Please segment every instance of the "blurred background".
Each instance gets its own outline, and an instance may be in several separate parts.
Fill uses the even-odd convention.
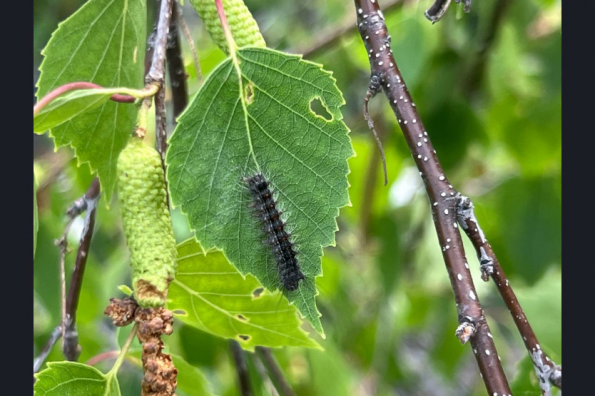
[[[269,48],[300,54],[332,71],[347,103],[343,110],[357,156],[349,161],[352,206],[341,209],[336,247],[324,249],[323,277],[317,279],[320,291],[318,305],[327,337],[324,341],[305,324],[325,351],[288,348],[273,351],[297,395],[485,395],[485,389],[469,345],[461,346],[454,334],[458,317],[422,183],[395,119],[382,94],[370,101],[371,113],[384,142],[390,184],[384,187],[377,146],[363,119],[362,106],[370,74],[367,55],[355,27],[355,9],[351,0],[244,0],[257,21]],[[475,202],[477,216],[512,285],[543,348],[557,364],[561,362],[561,0],[545,0],[474,2],[468,15],[454,2],[441,22],[433,25],[423,16],[432,1],[380,1],[392,39],[394,55],[451,183]],[[54,152],[52,141],[46,135],[34,137],[35,174],[39,185],[38,196],[40,223],[34,269],[34,344],[36,356],[60,320],[59,257],[54,241],[63,233],[66,208],[84,193],[92,179],[87,165],[78,166],[69,147]],[[111,323],[101,315],[110,297],[122,295],[115,286],[129,283],[128,251],[124,243],[117,199],[113,199],[108,208],[101,204],[79,306],[78,325],[83,362],[103,352],[117,350],[117,336]],[[468,258],[501,360],[515,395],[540,395],[538,383],[522,341],[493,283],[483,283],[473,249],[465,239]],[[177,323],[174,334],[165,340],[167,347],[201,370],[211,384],[214,394],[238,395],[237,381],[228,341]],[[40,52],[59,23],[83,4],[84,0],[34,0],[34,82],[39,77]],[[198,51],[203,76],[207,76],[225,56],[212,42],[188,0],[182,9]],[[139,395],[142,369],[126,362],[119,375],[123,395]],[[247,354],[255,394],[272,395],[271,385],[260,378],[261,363],[254,354]],[[190,95],[199,89],[196,69],[187,41],[182,37]],[[173,219],[177,241],[191,237],[184,217],[176,210]],[[83,221],[78,218],[70,233],[70,246],[76,248]],[[57,345],[48,360],[64,360]],[[101,370],[110,369],[113,359],[98,364]],[[74,256],[67,256],[67,268],[72,268]]]

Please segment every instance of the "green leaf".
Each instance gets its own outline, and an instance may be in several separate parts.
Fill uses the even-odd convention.
[[[95,368],[81,363],[63,361],[65,362],[50,362],[47,364],[48,368],[34,375],[37,380],[34,386],[34,396],[77,396],[81,395],[98,396],[119,396],[120,392],[119,385],[116,376],[109,374],[105,375]]]
[[[59,25],[43,52],[45,58],[40,68],[41,74],[38,83],[37,97],[41,98],[55,88],[70,82],[81,81],[93,82],[105,87],[120,87],[139,88],[143,86],[144,59],[146,31],[146,0],[90,0],[68,19]],[[117,158],[121,150],[125,147],[136,120],[136,107],[130,104],[107,101],[102,104],[52,128],[49,134],[54,138],[56,147],[68,145],[73,146],[79,163],[89,162],[92,171],[97,171],[108,201],[115,187]]]
[[[34,236],[33,241],[34,247],[33,245],[34,250],[33,254],[35,258],[36,243],[37,241],[37,234],[39,226],[38,221],[38,212],[36,196],[37,188],[37,183],[34,175],[34,228]]]
[[[239,64],[230,59],[223,62],[210,76],[181,117],[171,139],[167,157],[169,186],[173,203],[181,207],[198,239],[206,249],[213,247],[221,248],[230,261],[243,275],[252,274],[269,290],[279,289],[280,283],[272,251],[263,241],[266,236],[249,206],[252,199],[248,190],[242,183],[242,178],[261,172],[268,178],[279,205],[285,213],[287,227],[293,230],[300,267],[306,278],[295,291],[283,293],[319,333],[323,334],[315,299],[317,292],[314,278],[321,275],[322,247],[335,244],[336,219],[340,207],[349,204],[347,175],[349,171],[347,160],[354,154],[340,110],[344,100],[330,73],[322,69],[320,65],[305,61],[301,57],[263,48],[244,48],[235,54]],[[332,119],[328,120],[309,109],[311,102],[319,99]]]
[[[245,349],[253,351],[255,346],[279,347],[284,346],[297,346],[315,348],[320,347],[301,327],[296,308],[288,304],[287,300],[279,293],[271,293],[263,289],[260,283],[250,275],[244,278],[229,262],[221,252],[212,250],[205,253],[200,245],[193,238],[178,245],[178,269],[175,280],[170,284],[168,295],[168,308],[184,323],[223,338],[234,338]]]
[[[66,93],[55,99],[44,107],[34,117],[34,132],[39,133],[43,133],[48,130],[64,123],[75,117],[100,106],[107,102],[112,95],[119,91],[111,87],[110,89],[90,89],[78,90]]]
[[[209,396],[213,394],[210,383],[206,379],[201,370],[187,362],[182,356],[175,354],[170,354],[175,367],[178,371],[177,380],[177,388],[178,394],[181,390],[185,396]],[[142,352],[139,348],[139,350],[130,351],[126,356],[138,366],[142,368],[142,362],[141,360]]]

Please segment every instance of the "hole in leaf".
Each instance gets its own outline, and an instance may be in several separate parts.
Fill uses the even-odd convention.
[[[181,316],[186,316],[188,315],[186,311],[184,310],[172,310],[173,314]]]
[[[240,314],[237,314],[236,316],[239,320],[246,321],[247,321],[247,318]]]
[[[333,117],[328,110],[328,109],[321,100],[318,97],[313,99],[310,102],[310,108],[313,113],[317,116],[322,118],[329,122],[333,120]]]
[[[244,89],[245,100],[248,105],[249,105],[253,102],[254,98],[254,90],[253,83],[251,82],[247,84]]]
[[[241,340],[246,341],[250,339],[250,336],[246,335],[241,335],[241,334],[237,336],[241,339]]]
[[[264,289],[262,288],[259,288],[255,289],[252,293],[254,298],[259,298]]]

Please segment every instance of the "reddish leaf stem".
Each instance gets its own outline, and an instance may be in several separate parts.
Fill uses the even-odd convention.
[[[73,82],[71,83],[65,84],[56,88],[50,92],[37,102],[34,108],[34,115],[35,115],[48,104],[59,96],[67,92],[75,90],[86,89],[100,89],[105,87],[92,83],[88,82]],[[110,100],[121,103],[134,103],[136,99],[133,96],[117,94],[115,94],[110,97]]]

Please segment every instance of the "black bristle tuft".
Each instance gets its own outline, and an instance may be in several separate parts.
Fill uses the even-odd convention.
[[[290,234],[285,231],[285,223],[280,217],[282,212],[277,209],[277,203],[274,199],[268,183],[262,174],[258,173],[251,177],[248,177],[243,179],[252,194],[254,202],[250,205],[253,209],[257,217],[262,223],[262,230],[266,233],[267,237],[264,241],[265,244],[271,246],[277,265],[278,272],[281,283],[286,290],[291,291],[297,290],[299,286],[299,281],[305,279],[305,277],[300,269],[297,258],[297,253],[293,244],[290,240]]]

